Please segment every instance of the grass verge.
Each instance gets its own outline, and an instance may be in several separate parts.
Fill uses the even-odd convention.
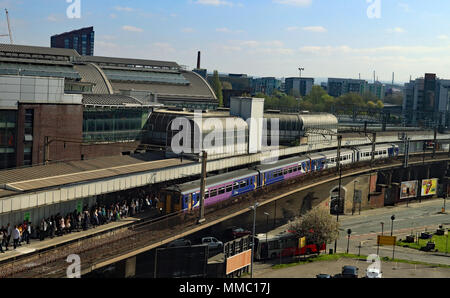
[[[340,253],[336,254],[326,254],[307,258],[307,259],[294,262],[286,264],[280,264],[272,266],[272,269],[282,269],[302,265],[314,262],[327,261],[334,261],[338,260],[342,258],[359,259],[367,259],[367,256],[361,255],[360,256],[353,254]],[[433,264],[424,262],[408,260],[398,259],[392,259],[387,257],[383,257],[380,261],[387,262],[393,262],[411,264],[419,265],[423,265],[433,267],[450,268],[450,265],[438,264]]]

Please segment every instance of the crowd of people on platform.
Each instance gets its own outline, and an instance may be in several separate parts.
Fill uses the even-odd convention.
[[[77,231],[86,230],[123,219],[143,212],[152,209],[156,208],[158,200],[156,196],[145,195],[145,192],[138,190],[134,197],[139,197],[135,199],[123,199],[118,195],[115,203],[98,203],[89,209],[86,205],[81,212],[76,210],[64,216],[59,213],[42,220],[39,224],[35,225],[28,221],[24,221],[22,224],[13,226],[9,224],[5,227],[1,227],[0,232],[0,253],[4,253],[3,246],[7,251],[12,239],[14,250],[25,242],[29,245],[31,237],[40,239],[42,241],[46,238],[51,237],[60,236]]]

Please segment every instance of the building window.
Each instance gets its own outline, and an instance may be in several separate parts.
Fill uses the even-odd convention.
[[[67,37],[64,41],[64,47],[68,49],[69,47],[70,49],[70,42],[68,38]]]

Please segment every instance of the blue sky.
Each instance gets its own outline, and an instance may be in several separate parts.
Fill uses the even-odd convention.
[[[246,73],[250,75],[283,77],[298,76],[298,66],[305,67],[303,75],[313,77],[358,77],[359,72],[362,78],[372,81],[374,69],[380,80],[391,81],[392,72],[396,72],[396,81],[403,82],[422,75],[426,72],[433,72],[443,78],[450,78],[450,18],[450,0],[423,1],[419,0],[237,0],[81,0],[81,19],[68,19],[66,9],[71,4],[63,0],[0,0],[0,8],[8,8],[11,19],[14,42],[18,44],[49,46],[51,35],[87,26],[94,26],[96,33],[95,55],[129,57],[172,61],[192,67],[196,65],[196,52],[202,50],[202,66],[210,71],[216,69],[221,72]],[[368,7],[381,3],[379,18],[369,18]],[[0,33],[7,33],[7,28],[3,12],[0,16]],[[1,42],[8,42],[7,38],[1,37]]]

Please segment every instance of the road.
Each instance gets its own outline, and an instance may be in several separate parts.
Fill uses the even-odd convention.
[[[377,247],[376,243],[377,235],[381,235],[381,221],[385,222],[384,227],[384,235],[391,235],[391,216],[395,213],[393,235],[402,238],[411,233],[424,231],[425,227],[433,233],[440,224],[444,224],[446,228],[450,228],[450,214],[439,214],[443,205],[442,198],[433,200],[424,200],[420,203],[416,202],[408,205],[404,205],[363,211],[359,214],[339,216],[339,221],[341,225],[337,252],[342,253],[347,251],[347,229],[352,229],[352,233],[349,248],[349,253],[358,254],[360,241],[362,246],[360,251],[361,255],[377,254]],[[274,278],[287,277],[294,278],[298,277],[311,278],[320,273],[337,274],[343,265],[353,265],[360,268],[360,277],[364,276],[365,270],[370,264],[363,259],[356,260],[350,259],[340,259],[342,260],[320,262],[320,266],[314,263],[274,270],[270,267],[274,264],[278,264],[277,259],[267,263],[261,262],[255,263],[254,273],[256,278]],[[435,268],[434,266],[405,264],[394,262],[386,263],[382,261],[384,277],[403,278],[437,278],[450,276],[450,268]],[[395,258],[423,262],[433,264],[443,264],[450,265],[450,252],[447,256],[443,253],[426,252],[395,246]],[[391,246],[382,246],[379,250],[380,258],[387,257],[392,258],[393,250]],[[285,230],[287,226],[283,226],[275,230],[280,231]],[[328,244],[328,248],[334,248],[334,244]]]
[[[393,231],[393,235],[404,239],[406,235],[413,234],[427,230],[434,233],[439,225],[443,224],[446,228],[450,228],[450,214],[440,214],[443,203],[443,199],[435,199],[433,200],[423,200],[422,203],[413,203],[408,206],[404,205],[393,207],[386,207],[379,209],[364,211],[360,214],[340,216],[339,221],[341,225],[337,251],[340,252],[346,252],[347,248],[347,229],[352,229],[349,248],[349,253],[359,254],[359,248],[358,247],[361,242],[361,255],[377,254],[377,247],[376,243],[377,235],[381,235],[382,226],[380,222],[384,222],[384,235],[391,235],[391,216],[395,215]],[[450,265],[450,252],[447,257],[443,252],[423,252],[409,248],[395,247],[395,258],[425,262],[436,264],[443,264]],[[379,257],[392,257],[394,249],[390,246],[381,246],[379,249]]]

